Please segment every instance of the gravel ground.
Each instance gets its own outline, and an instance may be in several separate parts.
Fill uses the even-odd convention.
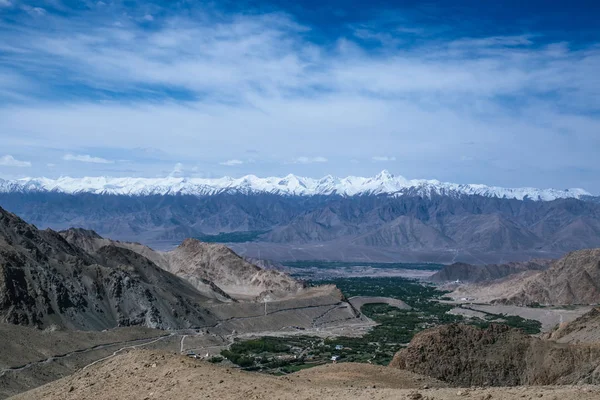
[[[596,400],[600,398],[600,387],[591,386],[487,388],[464,389],[443,387],[443,383],[403,371],[362,364],[347,364],[327,365],[287,376],[277,377],[247,372],[190,359],[181,355],[145,350],[136,350],[115,357],[88,369],[28,392],[18,395],[14,399],[32,399],[61,400],[90,399],[106,400],[121,399],[125,400],[136,399],[144,400],[165,399],[220,399],[224,400],[253,399],[305,400],[314,399],[362,399],[383,400],[399,399],[422,400],[454,400],[463,399],[492,400],[535,399],[540,398],[552,400]]]

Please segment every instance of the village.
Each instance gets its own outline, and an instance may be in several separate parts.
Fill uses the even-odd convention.
[[[190,351],[186,354],[191,358],[206,359],[213,363],[228,363],[241,367],[246,370],[262,372],[277,375],[292,373],[300,370],[328,363],[335,363],[345,361],[369,361],[369,352],[361,353],[352,348],[338,342],[334,339],[324,339],[316,337],[297,336],[284,338],[274,337],[265,337],[243,341],[238,341],[232,344],[229,349],[221,351],[221,355],[211,356]]]

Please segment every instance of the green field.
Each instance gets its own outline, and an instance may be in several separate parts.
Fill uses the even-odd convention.
[[[256,240],[259,236],[268,232],[269,231],[244,231],[242,232],[221,233],[214,235],[202,235],[195,237],[198,240],[208,243],[238,243],[251,242]]]
[[[432,263],[383,263],[361,262],[345,262],[311,261],[287,261],[281,263],[286,267],[302,269],[307,268],[332,269],[348,268],[358,266],[366,266],[381,269],[403,269],[426,270],[441,270],[445,265]]]
[[[401,299],[413,308],[409,310],[403,310],[384,304],[368,304],[362,307],[361,312],[379,324],[362,337],[343,337],[324,339],[310,336],[277,338],[271,337],[236,342],[227,350],[223,351],[221,355],[244,369],[279,374],[289,373],[302,369],[330,362],[332,356],[339,356],[338,362],[367,362],[383,365],[387,365],[397,351],[408,344],[415,334],[425,329],[443,324],[462,322],[486,328],[492,321],[503,319],[507,325],[522,329],[528,333],[538,333],[541,323],[519,317],[487,313],[484,319],[468,319],[462,316],[446,313],[456,306],[437,301],[444,297],[446,293],[429,284],[405,278],[394,277],[392,278],[345,278],[317,281],[312,284],[335,284],[346,297],[359,296],[380,296]]]

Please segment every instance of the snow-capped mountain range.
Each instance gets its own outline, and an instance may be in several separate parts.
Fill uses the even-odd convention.
[[[175,195],[180,194],[200,196],[208,196],[223,193],[255,194],[266,193],[289,196],[340,195],[344,196],[367,195],[388,195],[392,196],[415,195],[426,197],[441,195],[456,197],[463,195],[477,195],[500,198],[529,199],[537,201],[549,201],[561,198],[579,198],[592,195],[583,189],[577,188],[561,190],[555,189],[521,188],[506,188],[476,184],[460,184],[441,182],[437,180],[407,179],[401,176],[395,176],[385,170],[373,177],[362,177],[350,176],[343,178],[328,176],[318,179],[296,176],[291,174],[285,177],[270,177],[262,178],[252,175],[236,178],[226,177],[215,179],[172,177],[161,178],[103,177],[88,177],[80,178],[62,177],[57,179],[41,178],[24,178],[16,180],[0,180],[0,192],[6,193],[17,192],[55,192],[71,194],[84,193],[123,195],[132,196],[157,195]]]

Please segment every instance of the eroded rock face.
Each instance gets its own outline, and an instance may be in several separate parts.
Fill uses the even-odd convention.
[[[186,239],[181,245],[172,251],[163,254],[167,261],[165,268],[176,275],[199,285],[205,281],[213,282],[229,295],[235,298],[255,298],[270,293],[275,296],[293,293],[303,288],[303,284],[287,275],[275,270],[266,270],[250,263],[240,257],[227,247],[220,244],[204,243],[194,239]]]
[[[241,257],[223,244],[207,243],[194,239],[185,239],[180,246],[169,252],[159,252],[138,243],[114,241],[103,238],[92,231],[71,228],[60,233],[68,242],[84,249],[89,252],[94,253],[104,246],[111,245],[131,250],[150,260],[160,267],[182,278],[187,281],[205,296],[220,301],[252,300],[267,296],[277,298],[293,294],[304,287],[302,283],[277,270],[261,268]]]
[[[162,269],[145,257],[130,250],[110,244],[96,249],[84,249],[67,241],[59,234],[50,230],[42,231],[0,208],[0,317],[2,321],[17,324],[44,327],[54,324],[75,329],[104,329],[118,326],[139,325],[155,328],[181,328],[205,326],[215,323],[215,318],[208,313],[203,305],[208,299],[202,295],[187,282]],[[99,238],[89,235],[90,240]]]
[[[459,324],[453,324],[429,329],[415,336],[407,348],[399,351],[391,362],[390,366],[429,376],[459,386],[504,386],[591,383],[600,383],[600,348],[593,346],[568,346],[531,337],[519,330],[502,325],[493,325],[485,329]]]

